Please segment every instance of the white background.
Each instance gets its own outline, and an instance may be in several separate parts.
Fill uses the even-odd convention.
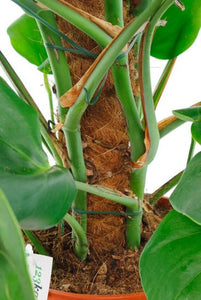
[[[183,54],[178,57],[172,74],[156,112],[158,121],[170,115],[173,109],[175,109],[187,107],[201,100],[201,32],[193,46]],[[0,48],[8,60],[24,83],[32,96],[38,104],[46,118],[49,119],[48,100],[43,83],[43,76],[34,65],[32,65],[14,51],[10,44],[6,31],[8,26],[23,13],[17,5],[10,1],[5,1],[1,3],[0,16]],[[152,192],[174,175],[185,167],[187,157],[191,139],[190,132],[190,123],[182,126],[172,133],[165,137],[161,140],[157,156],[154,162],[149,166],[146,187],[146,192]],[[153,59],[151,61],[152,83],[154,87],[159,77],[166,62]],[[0,76],[7,78],[0,68]],[[200,145],[195,149],[200,152]]]

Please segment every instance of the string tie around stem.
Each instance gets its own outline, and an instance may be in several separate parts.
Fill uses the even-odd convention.
[[[142,210],[136,212],[130,213],[132,212],[126,213],[128,212],[123,212],[107,211],[91,211],[78,209],[74,208],[73,211],[79,214],[97,215],[99,214],[102,215],[107,215],[122,216],[126,218],[136,217],[142,214]]]

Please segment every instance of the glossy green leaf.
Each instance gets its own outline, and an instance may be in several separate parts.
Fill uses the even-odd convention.
[[[176,117],[184,121],[190,121],[192,122],[197,121],[201,121],[201,106],[198,106],[194,107],[186,108],[184,109],[174,110],[173,113]]]
[[[183,0],[181,1],[184,5],[186,10],[182,11],[175,5],[173,5],[169,8],[162,17],[161,19],[167,21],[167,24],[163,27],[157,27],[152,44],[151,55],[157,58],[162,59],[170,59],[177,56],[183,52],[191,46],[196,38],[200,29],[201,25],[201,0]]]
[[[200,145],[201,143],[201,121],[196,121],[195,123],[194,121],[191,127],[191,132],[192,136],[196,142],[197,141]]]
[[[140,273],[141,275],[143,288],[149,300],[188,300],[186,299],[200,300],[201,290],[201,262],[201,227],[186,217],[173,210],[163,220],[147,244],[142,254],[140,262]]]
[[[170,201],[175,210],[187,216],[197,223],[201,224],[201,152],[195,155],[190,162],[187,167],[176,188],[170,197]]]
[[[23,240],[17,221],[13,212],[5,196],[0,189],[0,267],[0,299],[9,300],[17,299],[24,300],[30,299],[31,300],[35,299],[29,274],[26,263]]]
[[[7,31],[12,45],[16,51],[30,62],[38,66],[40,71],[47,73],[51,73],[51,69],[49,63],[44,63],[47,62],[47,53],[43,44],[42,36],[41,35],[36,22],[35,19],[27,15],[23,15],[12,24],[9,26]]]
[[[75,185],[71,175],[68,170],[58,166],[50,167],[48,163],[47,157],[42,148],[39,123],[38,114],[18,97],[3,80],[0,80],[0,173],[0,187],[5,193],[21,225],[25,229],[40,229],[50,227],[58,223],[69,209],[76,193]]]

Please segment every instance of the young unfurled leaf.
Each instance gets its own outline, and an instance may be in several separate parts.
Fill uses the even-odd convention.
[[[51,69],[49,63],[44,63],[47,62],[47,53],[43,44],[42,36],[41,35],[36,22],[35,19],[27,15],[23,15],[18,19],[14,23],[10,25],[7,31],[12,45],[16,51],[30,62],[35,65],[39,67],[39,70],[45,73],[51,73]]]
[[[181,2],[185,5],[185,10],[183,11],[176,6],[177,5],[172,5],[164,14],[161,19],[167,21],[166,25],[163,27],[157,27],[152,44],[151,55],[157,58],[162,59],[169,59],[173,58],[177,56],[183,52],[191,46],[196,38],[201,26],[201,0],[182,0]]]
[[[173,210],[163,220],[147,244],[142,254],[140,264],[140,270],[143,288],[149,300],[168,300],[172,299],[183,300],[189,299],[200,300],[201,291],[201,287],[200,283],[201,279],[201,266],[200,262],[201,258],[201,226],[193,222],[188,218]]]
[[[35,298],[33,292],[32,286],[26,262],[25,256],[23,239],[16,219],[14,214],[2,190],[0,190],[0,267],[0,299],[13,299],[28,300],[26,299],[34,300]]]
[[[192,219],[195,223],[201,224],[201,152],[197,153],[189,163],[187,167],[176,188],[172,194],[170,198],[171,203],[174,209]]]
[[[14,93],[8,85],[0,78],[0,172],[0,187],[6,195],[14,211],[21,226],[25,229],[40,229],[50,227],[58,223],[66,213],[70,207],[75,196],[76,192],[75,184],[69,171],[59,166],[50,167],[46,155],[43,150],[41,140],[38,114]]]

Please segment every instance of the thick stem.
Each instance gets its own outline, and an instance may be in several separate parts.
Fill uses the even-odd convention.
[[[82,151],[82,142],[80,134],[80,129],[76,130],[77,131],[72,131],[68,128],[65,127],[64,130],[67,146],[69,159],[73,176],[75,180],[83,182],[87,182],[86,169]],[[74,213],[74,209],[77,210],[86,210],[87,206],[87,201],[86,192],[84,191],[78,191],[78,192],[72,206],[73,212],[73,213],[79,222],[85,232],[86,232],[87,226],[87,216],[86,214],[82,214],[78,216]]]
[[[64,218],[65,221],[69,224],[72,229],[74,234],[76,237],[75,248],[75,252],[78,257],[83,260],[86,259],[88,250],[88,244],[87,239],[85,233],[83,229],[80,225],[75,219],[75,218],[70,215],[71,214],[66,214]]]
[[[115,0],[117,1],[109,0],[104,0],[104,1],[105,19],[109,22],[113,24],[113,25],[117,25],[121,27],[125,26],[124,25],[123,16],[123,1],[121,0]]]
[[[112,69],[114,84],[117,96],[121,102],[127,123],[127,130],[129,138],[131,145],[131,160],[135,161],[143,154],[145,150],[144,143],[144,134],[140,120],[135,100],[133,94],[129,75],[128,56],[118,60],[114,65],[113,63]],[[141,213],[137,216],[127,218],[126,225],[126,239],[128,247],[133,249],[140,246],[141,224]],[[118,25],[123,26],[123,17],[122,0],[116,1],[109,0],[105,0],[105,14],[106,20],[110,22],[114,25]],[[133,213],[137,209],[127,208],[127,213]],[[135,185],[131,184],[131,189],[136,192],[134,193],[138,196],[135,189]],[[140,206],[138,202],[137,210],[140,210]],[[138,147],[135,147],[137,143]]]
[[[128,247],[129,247],[134,250],[137,246],[139,249],[141,237],[141,232],[142,214],[139,214],[139,215],[133,218],[128,218],[127,221],[127,230],[126,234]],[[144,194],[145,180],[146,178],[147,166],[145,166],[139,169],[132,169],[131,178],[131,183],[130,181],[131,189],[135,194],[138,198],[139,206],[139,211],[142,211],[142,205]],[[128,212],[130,212],[129,209]]]
[[[133,217],[128,217],[126,220],[126,235],[127,247],[130,249],[135,250],[136,246],[138,248],[140,247],[141,237],[141,233],[142,215],[142,210],[138,209],[139,214]],[[133,211],[129,209],[127,209],[127,213],[129,214],[134,212]]]
[[[155,27],[159,20],[161,16],[174,2],[174,0],[168,0],[163,2],[156,12],[153,14],[149,24],[148,24],[146,29],[142,37],[139,55],[139,73],[140,81],[141,99],[142,103],[145,126],[145,139],[146,151],[143,156],[139,159],[138,166],[142,166],[145,164],[150,164],[154,158],[158,149],[159,139],[160,138],[156,118],[155,111],[152,94],[151,80],[150,69],[150,52],[153,35]]]
[[[90,36],[96,42],[103,47],[104,47],[111,41],[111,37],[107,34],[99,27],[91,21],[80,14],[71,8],[58,1],[52,0],[39,0],[38,2],[42,3],[55,13],[60,16],[67,21],[75,26],[83,32]]]
[[[127,130],[129,138],[131,145],[131,157],[132,161],[136,161],[145,151],[144,142],[144,132],[140,120],[137,107],[134,98],[130,81],[128,66],[128,60],[126,57],[119,60],[117,64],[113,64],[112,69],[113,78],[116,92],[117,96],[121,102],[127,123]]]
[[[51,67],[54,76],[56,88],[57,97],[59,98],[68,90],[72,87],[71,79],[67,61],[65,56],[65,52],[60,50],[52,49],[46,47],[46,49]],[[61,40],[60,39],[52,30],[48,28],[40,22],[36,20],[40,30],[42,37],[43,37],[44,45],[49,44],[62,46]],[[41,17],[51,25],[56,28],[57,28],[57,26],[55,18],[52,12],[48,11],[41,11],[37,14]],[[67,109],[62,108],[59,103],[59,109],[60,119],[63,123],[66,115]]]

